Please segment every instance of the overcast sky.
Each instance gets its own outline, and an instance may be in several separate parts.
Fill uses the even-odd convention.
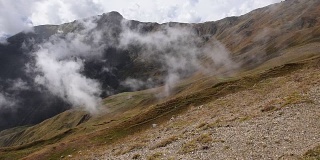
[[[26,29],[31,26],[45,24],[60,24],[78,19],[113,11],[118,11],[127,19],[132,19],[142,21],[148,21],[161,23],[170,21],[185,22],[197,22],[212,21],[224,18],[230,16],[236,16],[244,14],[254,9],[266,6],[275,3],[282,1],[280,0],[0,0],[0,37],[7,35],[12,35]]]

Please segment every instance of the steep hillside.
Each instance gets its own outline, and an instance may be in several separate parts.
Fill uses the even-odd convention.
[[[226,84],[221,84],[225,89],[219,93],[228,93],[216,98],[211,97],[203,98],[201,103],[192,103],[187,106],[185,111],[181,114],[170,114],[171,118],[163,122],[153,122],[158,125],[154,128],[151,124],[147,129],[133,134],[114,143],[100,147],[96,147],[85,150],[79,149],[79,151],[71,154],[74,159],[86,157],[83,159],[240,159],[319,159],[319,153],[318,149],[320,145],[319,137],[320,125],[318,124],[320,116],[319,97],[320,92],[319,87],[319,63],[319,57],[302,62],[294,63],[274,68],[270,70],[257,74],[230,81]],[[206,91],[199,94],[202,96],[208,94],[209,87]],[[211,87],[217,89],[217,85]]]
[[[0,44],[0,74],[1,94],[9,99],[8,107],[1,107],[0,114],[0,130],[16,126],[37,123],[68,109],[72,106],[82,106],[87,104],[75,103],[67,92],[67,87],[57,91],[51,88],[56,88],[52,78],[52,73],[46,73],[47,69],[40,65],[48,63],[40,60],[52,60],[44,58],[57,58],[62,68],[71,63],[76,63],[80,69],[76,70],[78,76],[82,76],[97,83],[91,86],[99,85],[94,93],[89,93],[93,98],[97,99],[125,91],[134,91],[172,83],[178,79],[182,79],[191,75],[196,71],[200,70],[212,74],[221,74],[227,70],[231,71],[237,69],[244,70],[251,69],[270,59],[280,56],[285,49],[295,46],[318,42],[320,31],[318,27],[319,23],[319,2],[315,0],[308,1],[296,0],[291,0],[256,10],[240,17],[230,17],[214,22],[208,22],[197,24],[185,24],[172,22],[163,24],[138,22],[124,19],[119,13],[113,12],[60,25],[47,25],[34,27],[34,32],[26,33],[22,32],[8,39],[9,45]],[[61,74],[68,73],[57,73],[55,81],[62,81],[60,86],[67,85]],[[44,54],[48,49],[54,57],[39,57],[40,53]]]
[[[320,2],[316,0],[288,0],[283,2],[259,9],[239,17],[230,17],[214,22],[208,22],[197,24],[168,23],[164,24],[148,23],[126,20],[119,13],[114,12],[57,26],[37,26],[34,33],[20,33],[8,39],[10,45],[0,46],[0,74],[1,88],[7,95],[21,97],[14,111],[9,107],[0,110],[0,129],[21,125],[32,124],[45,120],[37,125],[12,128],[0,132],[0,159],[132,159],[170,159],[174,158],[191,159],[230,159],[234,158],[253,159],[319,159],[320,136],[319,114],[320,14]],[[70,83],[70,79],[56,78],[70,74],[88,83],[81,83],[84,87],[101,83],[101,92],[95,92],[94,88],[81,88],[77,91],[89,90],[91,94],[100,97],[102,104],[93,115],[83,109],[87,103],[77,103],[80,97],[75,97],[66,90],[54,90],[49,77],[60,82]],[[40,62],[51,62],[43,64],[55,64],[56,60],[66,71],[71,66],[83,68],[72,72],[61,73],[50,75]],[[18,79],[27,84],[27,88],[20,90],[12,89],[12,84]],[[73,109],[62,112],[72,106],[84,106]],[[29,71],[27,66],[36,68]],[[18,68],[12,72],[12,66]]]
[[[98,158],[125,159],[136,157],[144,159],[155,157],[161,158],[172,158],[177,156],[184,159],[205,158],[213,158],[222,159],[235,157],[269,158],[294,157],[298,158],[302,156],[313,157],[319,155],[312,148],[320,145],[318,141],[319,131],[318,119],[319,107],[318,101],[319,69],[320,55],[300,61],[294,61],[288,64],[270,68],[265,70],[258,69],[242,73],[238,76],[234,77],[217,78],[213,76],[197,79],[187,80],[176,88],[176,95],[167,99],[159,100],[153,96],[162,89],[156,89],[137,92],[130,92],[112,96],[104,100],[108,113],[90,118],[75,111],[69,111],[32,127],[15,129],[1,132],[1,141],[10,141],[12,147],[1,148],[2,159],[15,159],[27,156],[26,159],[55,159],[59,158],[90,159]],[[51,130],[43,137],[41,132]],[[254,152],[246,152],[250,149]]]

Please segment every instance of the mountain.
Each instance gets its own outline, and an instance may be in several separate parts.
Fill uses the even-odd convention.
[[[239,17],[229,17],[218,21],[193,24],[171,22],[162,24],[142,22],[126,19],[116,11],[60,25],[35,26],[32,32],[22,32],[7,39],[8,44],[0,44],[0,130],[0,159],[41,159],[78,158],[91,159],[108,157],[112,159],[150,159],[179,157],[183,159],[226,159],[231,158],[274,159],[315,158],[319,157],[319,119],[319,87],[320,2],[316,0],[286,0],[286,1],[258,9]]]

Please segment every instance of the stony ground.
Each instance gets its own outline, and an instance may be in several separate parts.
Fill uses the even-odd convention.
[[[289,75],[273,78],[266,79],[258,83],[253,87],[247,90],[228,95],[212,102],[201,106],[192,106],[186,113],[172,117],[170,121],[156,126],[150,126],[150,129],[127,137],[115,144],[99,149],[92,149],[80,156],[83,159],[193,159],[294,159],[298,158],[309,150],[320,145],[320,73],[319,68],[304,69]]]

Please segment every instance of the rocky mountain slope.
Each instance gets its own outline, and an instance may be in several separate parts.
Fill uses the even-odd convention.
[[[174,115],[167,121],[158,126],[154,127],[150,126],[147,130],[133,134],[113,144],[97,149],[95,148],[75,153],[76,158],[83,157],[90,159],[304,159],[302,158],[318,159],[320,154],[312,150],[320,146],[319,135],[320,125],[318,124],[320,116],[319,97],[319,67],[300,67],[305,64],[296,64],[299,68],[290,74],[284,74],[263,79],[247,89],[242,91],[236,91],[211,102],[200,105],[190,105],[186,113]],[[265,75],[282,70],[286,67],[263,73]],[[237,83],[229,85],[244,85],[241,83]],[[319,63],[319,58],[314,62]]]
[[[34,32],[28,33],[22,32],[8,39],[9,44],[0,45],[0,68],[1,94],[13,102],[7,107],[1,107],[1,120],[0,129],[21,125],[38,123],[67,109],[74,105],[80,106],[83,104],[71,104],[70,95],[64,95],[65,89],[56,93],[40,82],[35,81],[35,77],[43,75],[44,68],[37,66],[36,54],[47,48],[53,52],[60,52],[59,48],[67,51],[68,56],[63,57],[70,62],[70,58],[81,58],[75,62],[81,61],[83,67],[80,71],[86,78],[96,80],[101,86],[97,94],[102,98],[119,92],[137,90],[158,86],[178,77],[183,79],[202,67],[212,72],[218,72],[222,65],[228,69],[240,68],[245,70],[253,68],[268,60],[281,55],[281,51],[294,46],[318,41],[319,30],[315,26],[319,24],[318,11],[318,1],[288,1],[258,9],[243,16],[226,18],[215,22],[207,22],[199,24],[184,24],[171,22],[166,24],[148,23],[126,20],[118,13],[114,12],[73,22],[60,25],[47,25],[34,27]],[[217,53],[226,52],[226,54],[206,55],[208,51]],[[185,53],[182,60],[180,54]],[[184,64],[180,66],[172,63]],[[148,40],[153,38],[155,42]],[[154,43],[160,41],[164,43]]]
[[[178,158],[187,159],[228,159],[232,158],[255,159],[279,159],[319,158],[319,92],[319,62],[320,31],[319,20],[320,2],[316,0],[289,0],[259,9],[239,17],[230,17],[214,22],[208,22],[197,24],[168,23],[164,24],[148,23],[126,20],[119,14],[114,12],[57,26],[36,26],[33,33],[20,33],[8,39],[9,44],[0,46],[1,66],[0,76],[2,90],[9,96],[14,95],[22,98],[15,105],[15,113],[9,108],[0,109],[2,128],[38,122],[57,114],[59,114],[34,126],[17,127],[0,132],[0,159],[57,159],[61,158],[72,159],[162,159]],[[50,88],[51,81],[45,77],[55,78],[61,75],[48,76],[46,68],[42,68],[41,62],[51,62],[55,64],[56,60],[61,64],[81,64],[82,70],[67,73],[90,82],[94,79],[101,84],[100,97],[124,91],[142,90],[135,92],[126,92],[114,95],[101,100],[100,114],[90,114],[78,108],[59,113],[75,105],[84,105],[70,100],[73,95],[62,89],[62,96]],[[28,87],[22,90],[12,89],[12,84],[19,79]],[[62,82],[70,79],[57,78]],[[65,69],[70,65],[62,65]],[[17,69],[12,71],[13,65]],[[56,52],[49,54],[51,50]]]

